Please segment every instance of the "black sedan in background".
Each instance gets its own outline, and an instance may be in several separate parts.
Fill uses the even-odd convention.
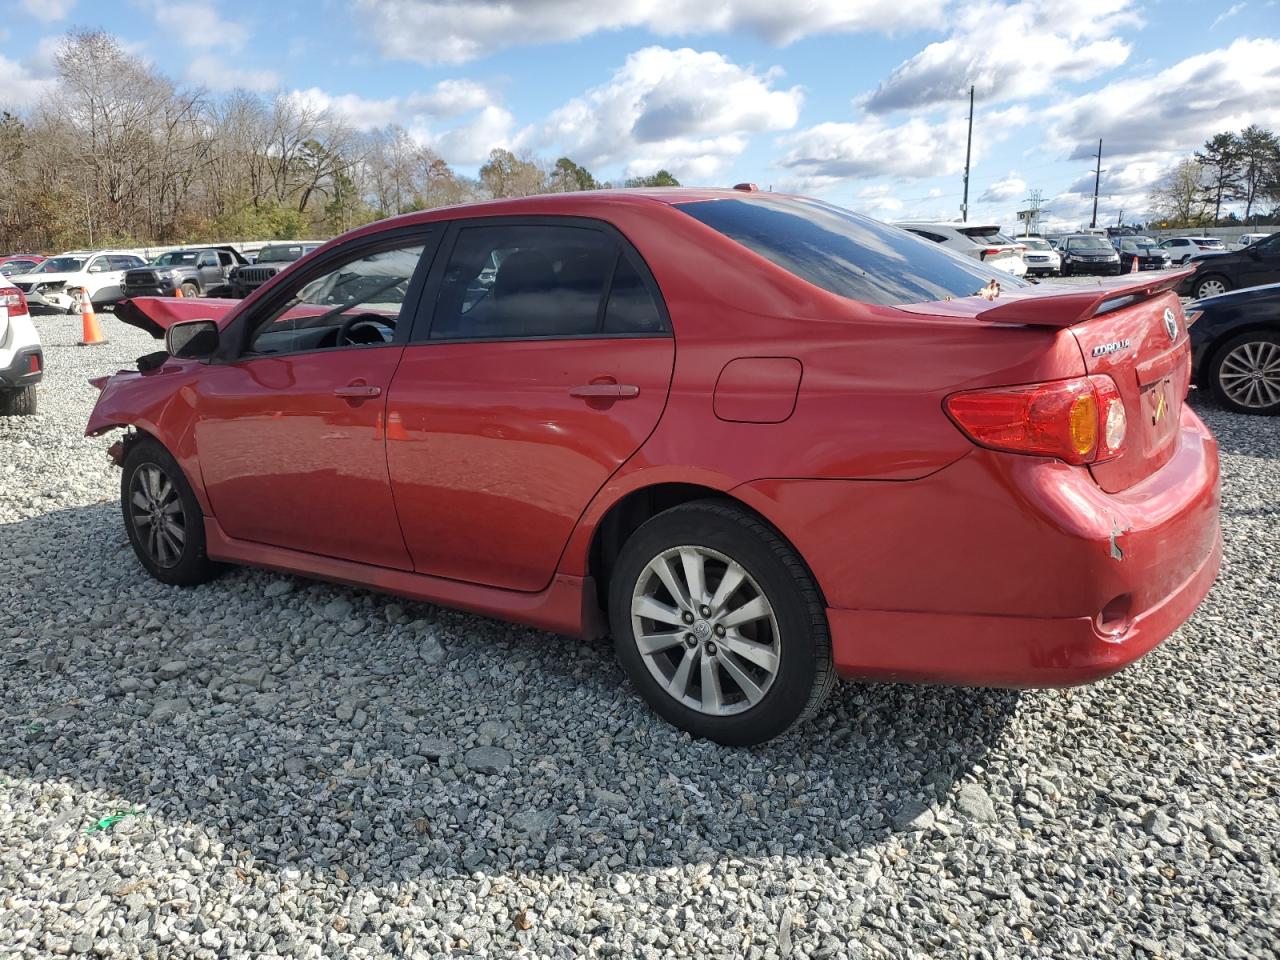
[[[1120,256],[1105,237],[1083,234],[1077,234],[1059,238],[1058,249],[1061,256],[1061,275],[1065,277],[1073,275],[1090,274],[1114,275],[1121,272]]]
[[[1138,260],[1139,271],[1166,269],[1171,266],[1170,256],[1153,240],[1146,237],[1124,237],[1112,241],[1120,256],[1121,273],[1132,271],[1134,258]]]
[[[1182,284],[1179,293],[1202,299],[1239,289],[1280,282],[1280,233],[1275,233],[1241,250],[1222,253],[1207,253],[1192,258],[1187,262],[1196,268],[1195,273]]]
[[[1237,291],[1189,303],[1186,307],[1192,351],[1193,380],[1200,388],[1208,390],[1223,406],[1240,413],[1275,415],[1280,412],[1280,283]]]

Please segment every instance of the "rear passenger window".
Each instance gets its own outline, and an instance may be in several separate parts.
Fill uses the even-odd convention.
[[[429,335],[431,339],[517,339],[661,333],[662,318],[643,280],[615,240],[601,231],[582,227],[530,225],[469,226],[460,231],[445,271]]]

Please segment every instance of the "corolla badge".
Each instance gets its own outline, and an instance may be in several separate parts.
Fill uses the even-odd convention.
[[[1165,330],[1170,340],[1176,340],[1178,333],[1178,326],[1175,313],[1171,308],[1165,308],[1163,315],[1163,319]]]
[[[1122,350],[1130,348],[1130,339],[1124,339],[1119,341],[1109,342],[1092,347],[1092,356],[1096,358],[1116,353]]]

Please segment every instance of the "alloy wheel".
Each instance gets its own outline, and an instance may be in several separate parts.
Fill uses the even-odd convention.
[[[157,464],[145,463],[135,471],[130,486],[129,511],[138,539],[150,558],[158,567],[169,568],[177,565],[182,556],[186,540],[186,519],[178,489],[170,478]]]
[[[1229,352],[1223,359],[1218,376],[1222,391],[1230,399],[1241,406],[1253,409],[1265,409],[1280,403],[1280,344],[1264,340],[1241,343]]]
[[[781,656],[778,624],[772,605],[754,578],[737,561],[713,549],[686,544],[663,551],[642,569],[631,598],[632,635],[646,667],[669,696],[689,708],[711,716],[728,716],[746,711],[761,701],[777,677]]]

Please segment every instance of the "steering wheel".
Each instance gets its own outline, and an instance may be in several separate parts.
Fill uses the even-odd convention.
[[[337,331],[335,342],[337,346],[347,345],[378,344],[386,342],[379,327],[386,327],[394,331],[396,324],[396,318],[370,312],[364,312],[345,317]],[[366,329],[357,335],[356,330],[362,327]]]

